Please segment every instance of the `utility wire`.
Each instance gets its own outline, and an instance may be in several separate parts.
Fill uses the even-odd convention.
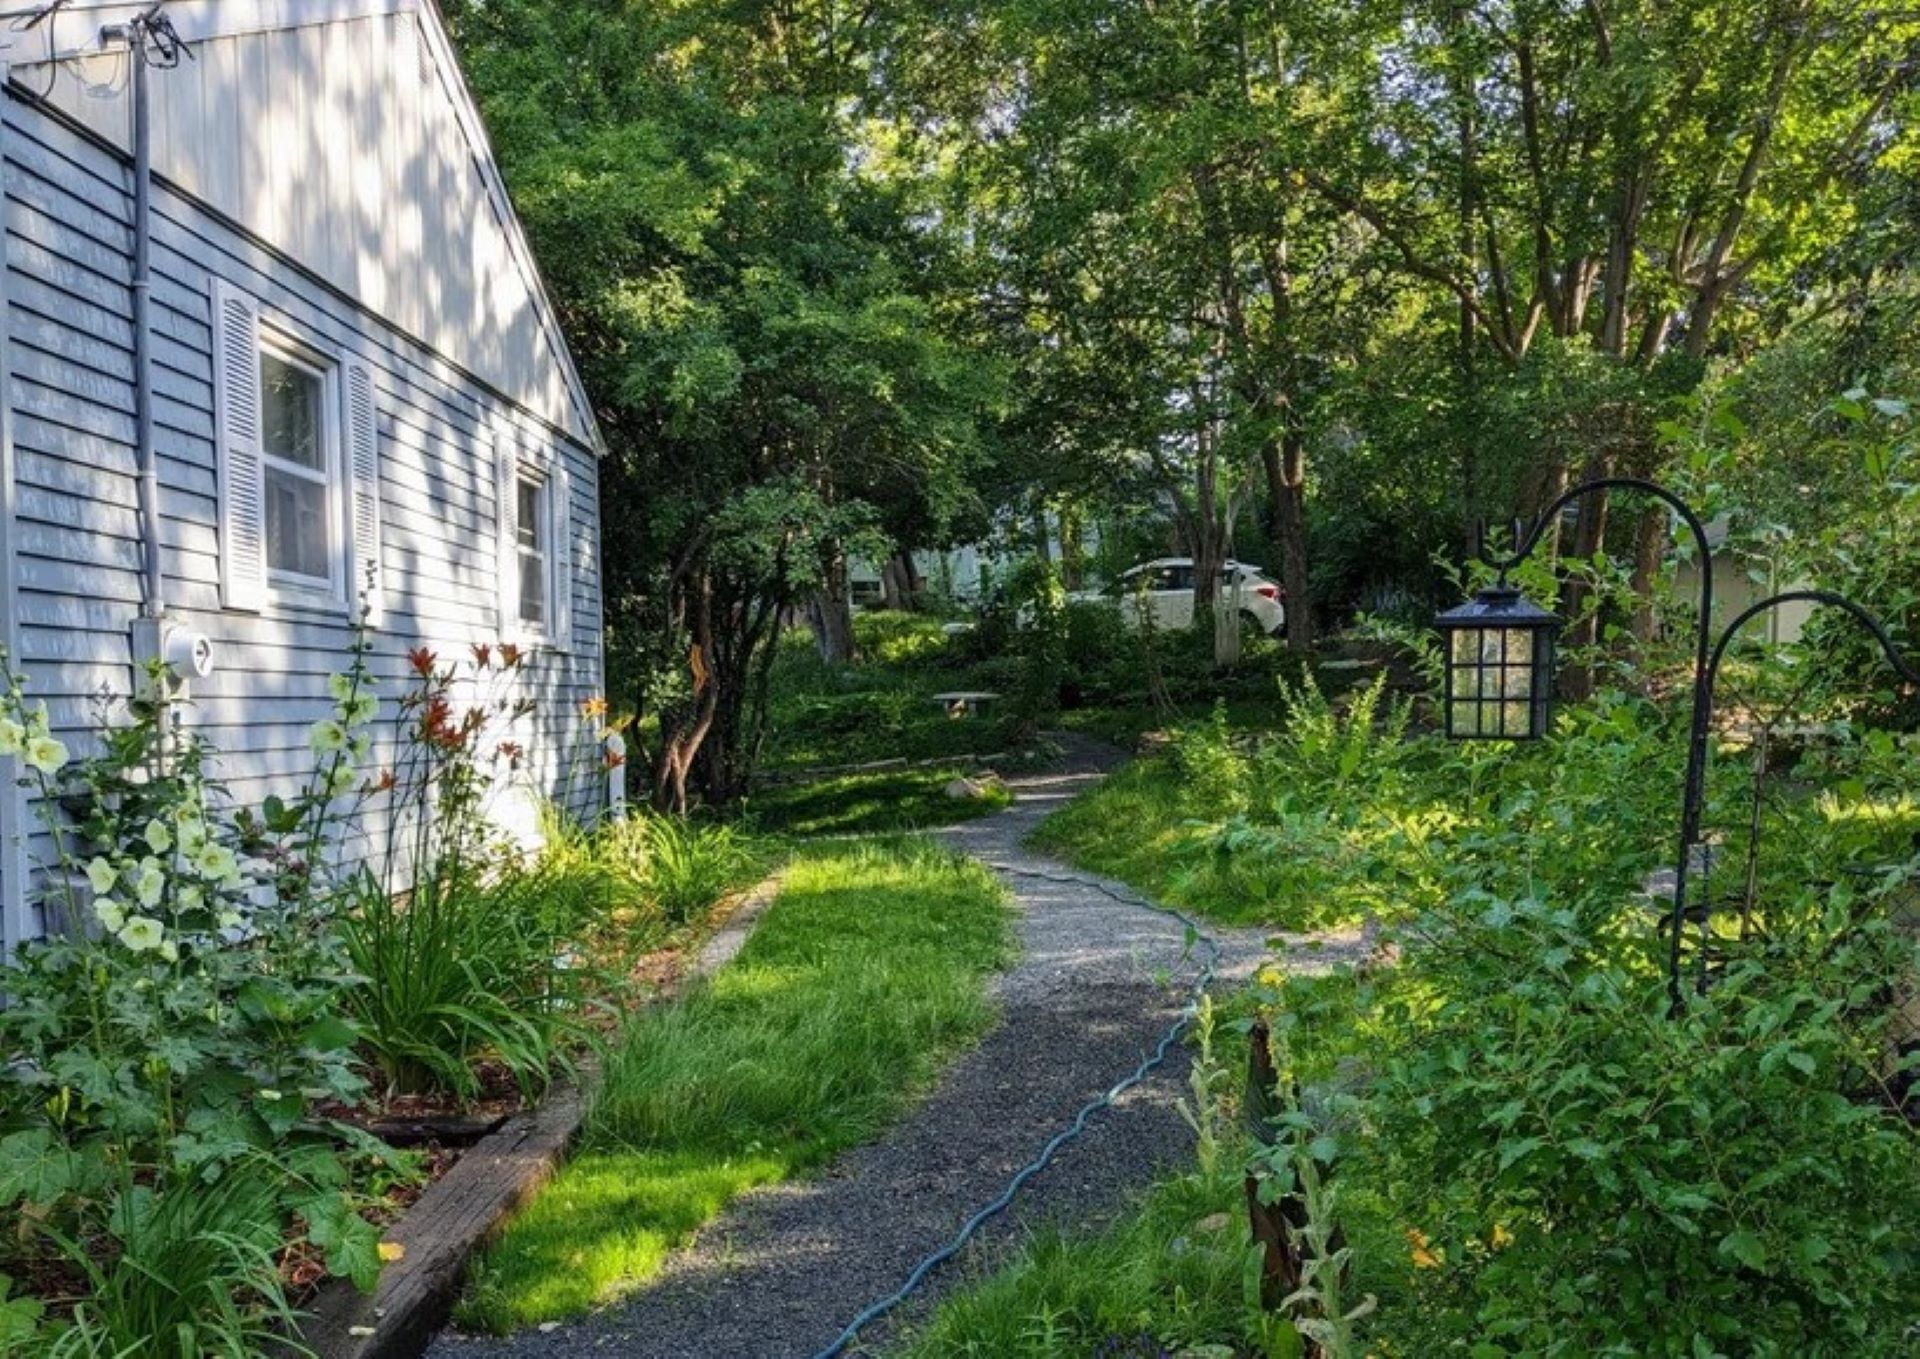
[[[838,1359],[856,1339],[860,1331],[905,1302],[936,1269],[963,1250],[980,1228],[1011,1205],[1027,1181],[1048,1167],[1060,1149],[1081,1136],[1093,1115],[1110,1106],[1122,1095],[1144,1082],[1165,1060],[1193,1022],[1203,995],[1213,981],[1221,955],[1220,945],[1184,913],[1129,893],[1119,893],[1096,879],[1078,874],[1045,872],[982,859],[987,867],[1008,876],[1090,888],[1124,905],[1153,912],[1179,921],[1187,930],[1187,953],[1197,945],[1205,950],[1204,961],[1179,1018],[1165,1032],[1154,1049],[1128,1077],[1079,1109],[1069,1124],[1048,1141],[1037,1156],[1014,1175],[1000,1194],[965,1221],[952,1240],[917,1263],[899,1289],[860,1311],[833,1342],[815,1355],[813,1359]]]

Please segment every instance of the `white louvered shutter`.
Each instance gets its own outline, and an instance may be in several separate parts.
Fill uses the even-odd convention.
[[[549,570],[552,620],[550,629],[553,646],[563,653],[573,649],[573,623],[572,502],[570,473],[565,461],[565,453],[557,453],[548,484],[551,527],[551,545]]]
[[[220,569],[223,607],[234,610],[257,611],[265,604],[267,586],[264,491],[261,445],[261,391],[258,303],[221,280],[214,281],[212,305]]]
[[[512,639],[522,631],[518,608],[517,487],[518,455],[515,441],[507,434],[497,433],[494,439],[496,502],[498,611],[498,628],[501,638]]]
[[[366,623],[374,628],[380,625],[384,602],[380,534],[380,481],[378,417],[372,371],[365,362],[352,358],[345,364],[343,387],[345,441],[351,488],[351,567],[349,592],[357,611],[362,605],[363,591]]]

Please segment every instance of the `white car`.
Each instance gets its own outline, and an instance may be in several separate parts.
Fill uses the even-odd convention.
[[[1069,599],[1121,604],[1123,614],[1139,627],[1165,631],[1183,630],[1194,626],[1195,568],[1192,557],[1158,559],[1131,567],[1104,590],[1074,592]],[[1285,590],[1253,565],[1229,561],[1220,570],[1222,600],[1228,599],[1237,589],[1239,610],[1243,619],[1267,635],[1283,634],[1286,621]]]

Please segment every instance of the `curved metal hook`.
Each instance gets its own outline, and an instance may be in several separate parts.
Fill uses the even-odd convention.
[[[1628,476],[1609,476],[1581,482],[1565,491],[1536,516],[1524,539],[1512,555],[1501,561],[1488,563],[1495,571],[1503,574],[1521,563],[1533,552],[1548,526],[1561,509],[1591,492],[1608,489],[1633,490],[1654,496],[1676,510],[1692,531],[1704,558],[1709,551],[1705,527],[1692,508],[1666,487],[1648,479]]]
[[[1837,607],[1850,615],[1874,637],[1890,665],[1903,682],[1920,687],[1920,669],[1906,662],[1882,621],[1863,606],[1836,592],[1818,589],[1805,589],[1781,592],[1755,603],[1733,619],[1722,632],[1711,653],[1707,673],[1709,688],[1716,676],[1726,653],[1740,630],[1753,619],[1785,604],[1803,602]]]

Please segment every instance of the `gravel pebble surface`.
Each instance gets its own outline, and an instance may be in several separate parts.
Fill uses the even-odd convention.
[[[1005,877],[1020,906],[1021,957],[993,986],[1002,1019],[978,1046],[954,1060],[931,1093],[878,1141],[848,1152],[814,1178],[756,1190],[739,1199],[639,1294],[579,1321],[496,1340],[443,1334],[428,1353],[436,1359],[569,1359],[573,1356],[649,1356],[661,1359],[774,1359],[817,1354],[862,1308],[897,1289],[917,1262],[947,1242],[1086,1103],[1131,1074],[1181,1012],[1198,970],[1178,921],[1120,902],[1084,882],[1050,882],[1024,874],[1066,874],[1066,866],[1023,849],[1021,842],[1039,820],[1106,774],[1121,758],[1111,748],[1068,735],[1062,760],[1045,773],[1008,778],[1017,802],[997,815],[941,831],[941,840],[992,865],[1024,871]],[[1043,1225],[1093,1226],[1114,1216],[1134,1192],[1189,1154],[1192,1136],[1175,1108],[1186,1080],[1186,1054],[1178,1049],[1148,1080],[1103,1112],[977,1236],[969,1256],[936,1273],[897,1317],[911,1322],[946,1287]],[[1264,931],[1211,929],[1221,948],[1220,979],[1242,978],[1273,956]],[[1357,930],[1320,937],[1317,948],[1290,953],[1288,966],[1312,969],[1359,958],[1366,944]],[[884,1322],[861,1341],[883,1351]]]

